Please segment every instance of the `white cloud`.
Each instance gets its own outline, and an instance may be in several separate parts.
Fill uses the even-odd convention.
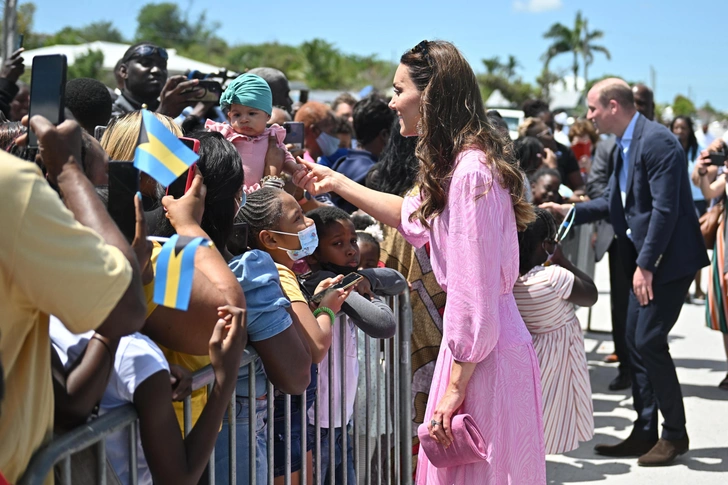
[[[563,7],[562,0],[515,0],[512,5],[516,11],[535,13],[559,9]]]

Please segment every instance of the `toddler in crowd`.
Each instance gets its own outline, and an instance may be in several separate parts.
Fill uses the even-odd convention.
[[[564,453],[578,448],[579,442],[592,440],[594,428],[591,390],[582,330],[573,305],[591,306],[597,301],[598,291],[592,279],[569,262],[554,239],[556,235],[556,226],[553,216],[545,210],[536,208],[536,220],[518,235],[520,252],[519,267],[520,276],[514,287],[514,295],[520,313],[533,339],[533,345],[539,361],[541,373],[546,454]],[[552,264],[544,266],[549,257]]]
[[[260,187],[260,182],[265,175],[280,176],[280,170],[292,174],[302,168],[285,148],[284,141],[286,133],[284,128],[276,124],[267,127],[272,111],[272,94],[270,88],[264,79],[254,74],[242,74],[231,82],[220,98],[220,107],[226,114],[229,124],[206,120],[205,129],[222,133],[228,141],[232,142],[241,156],[244,170],[245,191],[250,192]],[[281,168],[266,164],[266,156],[271,136],[278,148],[285,151],[285,159]]]
[[[348,483],[356,484],[353,455],[353,440],[351,423],[357,392],[359,369],[357,327],[370,337],[381,339],[392,337],[397,330],[393,313],[389,306],[375,295],[397,295],[406,288],[407,283],[399,272],[387,268],[365,269],[357,271],[361,263],[357,234],[350,216],[344,211],[335,207],[321,207],[306,214],[315,222],[319,238],[318,247],[307,260],[312,272],[305,280],[304,287],[312,293],[319,282],[327,278],[357,272],[365,277],[341,307],[347,318],[344,323],[335,325],[333,331],[332,369],[335,369],[333,379],[333,389],[329,390],[329,354],[324,358],[319,367],[319,417],[321,428],[320,438],[321,442],[322,483],[329,480],[332,474],[338,484],[346,473]],[[346,376],[345,403],[345,417],[338,405],[332,410],[328,407],[330,391],[334,393],[334,402],[339,402],[344,393],[341,387],[341,372],[343,368]],[[315,440],[314,413],[310,409],[308,433],[311,439]],[[334,432],[337,449],[329,450],[329,434]],[[332,452],[335,456],[336,470],[329,470],[329,457]],[[341,331],[345,342],[345,355],[341,355]],[[348,434],[346,450],[342,447],[342,437],[344,433]],[[342,466],[343,452],[347,454],[347,469]],[[379,357],[376,351],[371,360],[378,363]]]

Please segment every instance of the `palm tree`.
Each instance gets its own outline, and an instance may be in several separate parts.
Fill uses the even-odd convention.
[[[500,70],[502,67],[499,56],[495,56],[490,58],[482,59],[483,64],[486,69],[487,74],[491,75],[496,73],[496,71]]]
[[[584,75],[585,87],[588,82],[588,68],[593,62],[593,52],[599,52],[605,55],[608,60],[611,60],[611,54],[606,47],[599,45],[593,45],[592,41],[603,38],[604,33],[600,30],[588,31],[587,19],[584,19],[583,34],[583,38],[581,46],[581,52],[584,62]]]
[[[509,80],[515,76],[515,71],[520,65],[515,56],[509,55],[506,63],[502,67],[505,76]]]
[[[605,47],[598,45],[592,45],[592,41],[602,38],[604,34],[600,30],[588,31],[587,19],[583,17],[581,11],[577,11],[573,29],[559,23],[554,23],[544,35],[544,38],[554,40],[542,58],[545,64],[543,69],[547,70],[551,60],[560,54],[569,53],[573,55],[572,69],[575,89],[579,70],[579,56],[584,59],[584,77],[586,82],[588,66],[593,63],[593,53],[598,52],[605,54],[610,60],[610,53]]]

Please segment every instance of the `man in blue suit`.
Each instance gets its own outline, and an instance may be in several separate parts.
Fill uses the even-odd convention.
[[[638,464],[644,466],[666,466],[689,449],[681,390],[669,350],[667,338],[678,317],[695,272],[709,263],[699,225],[693,206],[683,152],[676,138],[663,126],[647,119],[635,110],[632,90],[622,79],[607,79],[596,84],[587,95],[588,117],[601,133],[616,134],[617,148],[614,152],[614,172],[603,197],[576,206],[575,224],[609,219],[620,242],[623,264],[632,281],[627,313],[626,338],[630,356],[634,407],[638,414],[632,433],[627,439],[615,445],[596,445],[595,450],[599,454],[618,457],[639,456]],[[564,215],[570,206],[549,204],[549,208]],[[658,441],[658,408],[664,418],[662,434]]]

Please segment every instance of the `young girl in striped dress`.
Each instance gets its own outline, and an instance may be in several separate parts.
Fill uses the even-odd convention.
[[[515,285],[514,294],[519,311],[533,339],[533,344],[540,364],[544,413],[546,454],[564,453],[578,448],[580,442],[592,439],[594,429],[591,390],[581,326],[574,310],[574,305],[591,306],[597,301],[598,293],[592,279],[569,262],[562,253],[560,247],[555,243],[556,223],[549,212],[536,208],[537,217],[519,237],[520,258],[519,263],[520,276]],[[550,259],[551,265],[543,265]]]

